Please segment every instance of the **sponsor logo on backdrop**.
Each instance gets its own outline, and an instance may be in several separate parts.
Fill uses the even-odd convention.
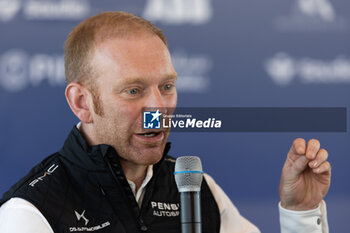
[[[340,55],[334,59],[330,60],[325,60],[303,57],[305,58],[294,58],[286,53],[280,52],[275,55],[271,58],[267,59],[264,65],[266,72],[277,85],[285,86],[289,84],[294,80],[306,84],[311,83],[326,84],[335,83],[333,84],[344,83],[350,83],[350,60],[344,56]]]
[[[3,88],[9,91],[16,91],[21,90],[27,85],[28,81],[27,77],[28,71],[28,57],[26,53],[20,50],[12,50],[7,52],[0,57],[0,83]]]
[[[21,0],[0,0],[0,20],[5,23],[14,20],[20,11],[22,16],[25,20],[80,20],[88,16],[91,9],[89,1],[85,0]]]
[[[310,17],[314,17],[327,22],[331,22],[335,20],[335,11],[330,1],[326,0],[298,0],[297,3],[297,11],[298,11],[304,15]]]
[[[348,29],[348,22],[343,16],[338,15],[333,5],[330,0],[294,0],[293,4],[288,15],[281,16],[274,20],[274,23],[277,29],[284,31],[302,31],[335,30],[342,31]]]
[[[200,93],[207,92],[210,86],[211,82],[209,75],[211,71],[213,66],[213,62],[210,56],[204,55],[189,55],[183,50],[178,49],[173,52],[171,56],[172,58],[172,62],[176,71],[178,75],[178,78],[176,82],[176,87],[179,92],[185,92]]]
[[[13,20],[15,16],[16,16],[21,7],[21,1],[19,0],[0,0],[0,21],[5,22],[7,22]]]
[[[276,84],[281,85],[286,85],[290,83],[293,79],[295,74],[294,61],[290,56],[284,53],[278,53],[272,58],[267,60],[265,67],[267,72]]]
[[[65,82],[64,67],[64,60],[63,55],[43,54],[28,55],[24,50],[13,49],[6,52],[0,56],[0,86],[7,91],[12,92],[18,92],[29,86],[35,87],[38,86],[45,81],[51,86],[63,86]]]
[[[159,22],[165,24],[175,25],[188,24],[192,24],[196,25],[208,23],[212,19],[213,13],[213,8],[210,0],[147,0],[145,6],[142,16],[147,19],[153,22]]]

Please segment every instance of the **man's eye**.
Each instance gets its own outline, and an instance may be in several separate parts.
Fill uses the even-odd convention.
[[[164,86],[164,90],[169,90],[174,86],[171,84],[167,84]]]
[[[132,88],[134,89],[130,89],[126,92],[128,92],[128,94],[135,95],[139,93],[140,91],[136,88]]]

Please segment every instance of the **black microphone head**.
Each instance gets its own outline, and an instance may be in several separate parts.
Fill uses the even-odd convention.
[[[203,177],[203,173],[201,161],[199,157],[195,156],[183,156],[178,158],[177,159],[175,165],[175,179],[179,192],[196,192],[200,191],[202,181]]]

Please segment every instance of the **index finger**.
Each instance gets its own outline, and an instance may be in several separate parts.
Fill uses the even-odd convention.
[[[292,152],[295,152],[293,153],[301,155],[305,154],[306,146],[306,141],[302,138],[298,138],[294,140],[292,148],[291,147]]]
[[[296,161],[300,156],[305,154],[306,148],[306,141],[302,138],[298,138],[294,140],[292,145],[288,154],[289,158],[293,161]]]

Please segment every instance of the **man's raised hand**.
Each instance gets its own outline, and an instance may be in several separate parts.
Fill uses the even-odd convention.
[[[281,204],[284,208],[292,210],[308,210],[317,208],[319,204],[327,193],[330,186],[331,176],[331,164],[327,161],[328,153],[325,149],[320,148],[320,143],[317,139],[312,139],[306,144],[305,139],[299,138],[294,140],[293,144],[288,154],[284,165],[282,171],[281,179],[279,188]]]

